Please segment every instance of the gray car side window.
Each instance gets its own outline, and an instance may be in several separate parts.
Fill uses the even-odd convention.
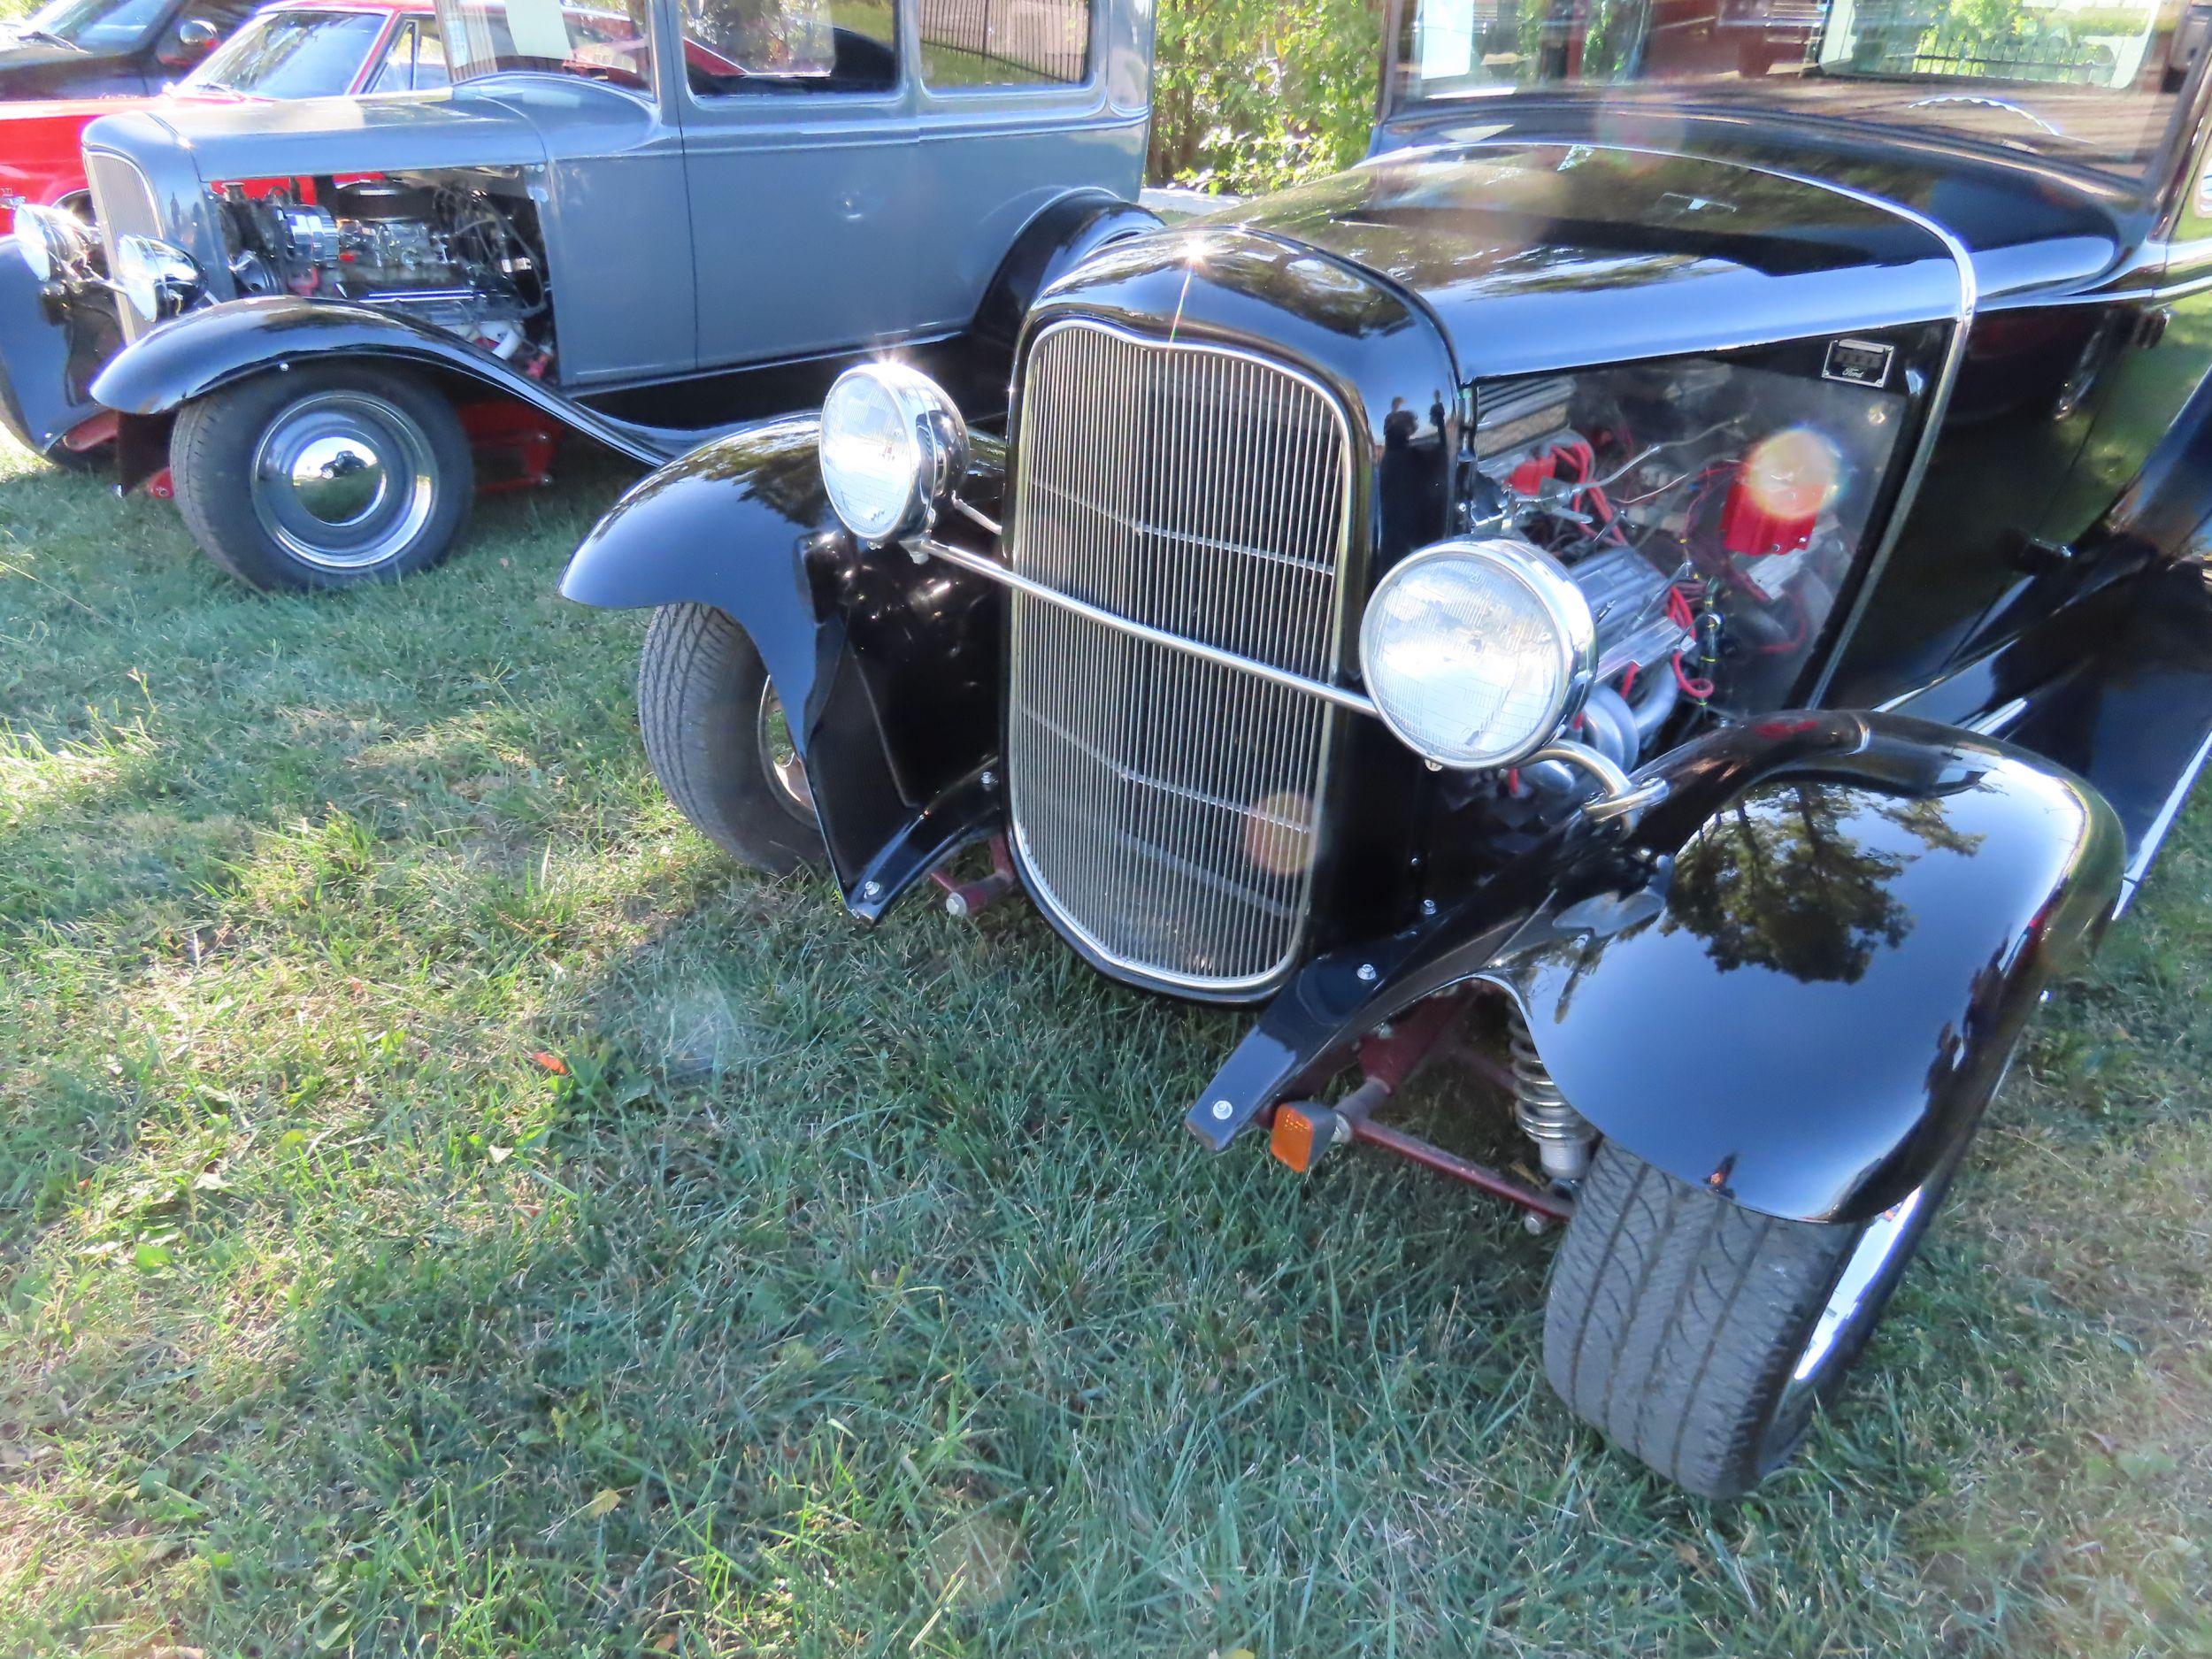
[[[1094,0],[918,0],[917,28],[924,84],[933,90],[1079,84],[1088,76]]]
[[[891,91],[899,77],[896,9],[890,0],[679,0],[677,11],[683,35],[687,81],[698,98]]]
[[[515,71],[572,74],[641,92],[651,87],[652,71],[648,0],[444,0],[439,13],[449,73],[455,83]]]

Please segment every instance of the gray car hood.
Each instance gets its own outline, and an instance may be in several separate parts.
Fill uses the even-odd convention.
[[[187,153],[201,183],[264,178],[372,173],[445,166],[536,165],[546,162],[546,147],[534,121],[502,102],[479,96],[410,96],[357,98],[331,97],[252,104],[178,104],[101,118],[86,130],[85,146],[127,155],[150,180],[173,176],[175,157]]]

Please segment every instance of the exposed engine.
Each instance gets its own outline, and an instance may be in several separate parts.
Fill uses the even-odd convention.
[[[457,334],[535,375],[551,368],[553,347],[549,296],[533,203],[511,181],[493,173],[458,176],[400,175],[342,183],[321,180],[270,188],[225,185],[218,195],[228,234],[231,273],[241,296],[286,293],[349,300],[397,311]]]
[[[1600,678],[1575,736],[1626,766],[1708,721],[1780,706],[1793,693],[1847,579],[1899,426],[1903,399],[1893,394],[1764,368],[1708,360],[1534,378],[1481,388],[1465,485],[1471,533],[1523,536],[1559,558],[1587,597],[1599,630]]]

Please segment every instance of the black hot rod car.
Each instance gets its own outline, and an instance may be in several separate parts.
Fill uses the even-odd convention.
[[[1042,292],[1023,325],[1006,441],[974,434],[910,365],[849,372],[820,412],[715,442],[637,487],[574,557],[563,591],[588,604],[657,607],[640,679],[646,747],[672,797],[722,848],[772,871],[826,858],[855,915],[868,921],[972,842],[994,843],[996,873],[952,894],[958,910],[1018,882],[1075,952],[1129,985],[1262,1010],[1187,1118],[1210,1149],[1257,1125],[1295,1170],[1352,1141],[1390,1148],[1566,1225],[1549,1294],[1544,1363],[1570,1408],[1686,1488],[1739,1494],[1785,1460],[1863,1348],[2045,994],[2134,889],[2206,757],[2212,713],[2212,608],[2199,554],[2212,504],[2212,237],[2200,67],[2183,63],[2175,7],[2131,13],[2132,34],[1962,60],[1936,19],[1834,3],[1789,63],[1655,73],[1635,4],[1512,19],[1464,0],[1423,0],[1396,19],[1383,118],[1366,163],[1310,187],[1101,248]],[[1478,1164],[1383,1122],[1378,1110],[1479,992],[1503,1002],[1531,1174]]]

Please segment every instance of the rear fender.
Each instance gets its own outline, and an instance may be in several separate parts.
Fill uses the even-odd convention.
[[[864,548],[839,523],[820,483],[815,416],[770,421],[708,442],[634,487],[588,535],[565,572],[559,591],[583,604],[627,609],[689,602],[718,606],[745,629],[765,664],[803,760],[833,867],[854,914],[872,922],[948,852],[987,831],[1000,815],[997,774],[1000,595],[995,584],[940,562],[919,565],[900,548]]]
[[[1473,979],[1501,986],[1522,1008],[1539,1053],[1569,1102],[1604,1135],[1668,1173],[1779,1217],[1834,1222],[1863,1221],[1909,1194],[1971,1133],[2049,979],[2085,952],[2113,908],[2124,842],[2110,809],[2085,784],[2008,746],[1896,716],[1801,713],[1763,720],[1685,747],[1638,774],[1666,779],[1670,794],[1624,838],[1582,829],[1547,859],[1521,864],[1469,904],[1400,936],[1318,960],[1291,984],[1194,1110],[1189,1126],[1213,1145],[1274,1102],[1312,1088],[1343,1064],[1358,1036],[1417,1000]]]
[[[369,306],[279,295],[223,302],[164,322],[122,349],[92,382],[92,396],[126,417],[146,419],[171,416],[184,404],[248,378],[321,359],[375,359],[410,365],[437,376],[511,397],[642,464],[659,465],[687,446],[695,434],[670,434],[612,419],[572,401],[449,332]]]
[[[1022,230],[995,275],[975,318],[972,333],[978,342],[1003,353],[1009,365],[1032,305],[1050,284],[1098,250],[1113,242],[1162,227],[1162,219],[1149,209],[1101,190],[1081,190],[1061,196],[1036,214]]]

